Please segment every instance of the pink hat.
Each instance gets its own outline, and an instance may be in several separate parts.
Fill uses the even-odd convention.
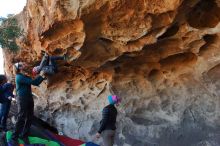
[[[108,98],[110,104],[116,104],[121,102],[120,98],[116,95],[109,95]]]

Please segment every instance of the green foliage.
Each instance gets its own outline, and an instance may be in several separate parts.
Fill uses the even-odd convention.
[[[18,25],[17,21],[14,17],[10,15],[8,18],[2,18],[1,16],[0,21],[0,44],[2,48],[11,50],[11,51],[15,52],[19,50],[19,48],[17,44],[16,43],[16,38],[17,38],[22,35],[23,32],[22,31]]]

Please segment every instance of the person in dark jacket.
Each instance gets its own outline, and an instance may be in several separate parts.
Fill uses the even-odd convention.
[[[6,83],[3,85],[4,91],[3,95],[4,101],[1,105],[0,120],[0,128],[5,131],[7,131],[7,120],[11,104],[11,101],[14,96],[13,94],[14,86],[14,85],[10,83]]]
[[[102,119],[100,123],[100,127],[96,135],[96,138],[100,138],[102,134],[102,136],[104,144],[104,146],[113,146],[114,142],[114,138],[115,134],[116,126],[117,110],[114,105],[119,103],[120,102],[119,98],[115,95],[112,95],[108,96],[109,105],[105,106],[102,112]]]
[[[12,138],[10,142],[11,145],[16,146],[18,145],[18,141],[17,141],[19,137],[25,141],[28,145],[28,138],[30,127],[31,126],[34,113],[34,103],[32,95],[31,85],[37,86],[41,84],[41,82],[45,79],[44,76],[44,72],[40,72],[40,75],[35,78],[36,79],[32,79],[28,76],[24,74],[27,72],[27,64],[22,62],[18,62],[20,63],[15,63],[14,67],[14,71],[16,75],[15,80],[16,85],[16,89],[17,97],[16,95],[17,100],[18,110],[18,115],[16,123],[14,130],[12,134]]]
[[[1,124],[1,120],[5,111],[5,105],[6,99],[4,97],[5,87],[3,86],[7,81],[6,76],[1,74],[0,77],[0,129],[3,130],[3,125]]]
[[[3,85],[7,82],[7,79],[5,75],[1,74],[0,75],[0,103],[2,104],[4,102],[4,98],[3,94],[5,90]]]

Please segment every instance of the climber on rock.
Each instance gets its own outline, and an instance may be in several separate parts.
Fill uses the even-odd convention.
[[[44,71],[46,75],[52,75],[56,73],[57,73],[58,69],[56,63],[57,60],[64,60],[70,62],[72,61],[72,58],[71,57],[66,55],[62,56],[49,56],[46,52],[42,51],[43,54],[44,52],[44,55],[39,66],[35,66],[32,70],[33,77],[34,76],[35,76],[40,73],[41,69],[42,70]]]
[[[12,134],[12,137],[10,141],[10,144],[14,146],[18,146],[18,138],[20,137],[24,142],[28,144],[29,143],[28,138],[29,133],[33,118],[34,112],[34,103],[32,94],[31,85],[37,86],[41,84],[41,82],[45,79],[44,74],[46,74],[42,71],[41,70],[39,77],[38,75],[35,79],[31,79],[28,75],[27,77],[26,72],[28,72],[28,68],[27,64],[23,62],[18,62],[20,63],[15,63],[13,67],[14,71],[15,75],[16,74],[15,78],[16,88],[16,92],[17,96],[16,96],[18,108],[18,115],[16,123],[14,130]]]
[[[102,120],[100,122],[100,127],[96,135],[96,138],[100,138],[102,136],[104,144],[104,146],[113,146],[114,142],[115,131],[116,129],[116,124],[117,110],[114,105],[119,103],[120,101],[120,99],[115,95],[112,95],[108,96],[109,105],[108,105],[103,109],[102,114]]]

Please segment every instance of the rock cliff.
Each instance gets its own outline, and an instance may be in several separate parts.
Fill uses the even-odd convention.
[[[17,16],[20,24],[24,30],[24,36],[16,41],[22,49],[18,54],[5,52],[5,62],[6,73],[11,74],[12,63],[21,60],[30,63],[30,69],[41,61],[41,50],[47,51],[51,55],[59,55],[68,54],[76,59],[71,63],[59,62],[59,72],[50,78],[42,85],[34,90],[36,95],[35,102],[35,114],[55,126],[65,134],[71,137],[87,140],[92,140],[98,128],[102,109],[107,103],[106,96],[113,93],[121,97],[122,103],[118,108],[119,114],[117,122],[116,146],[215,146],[220,145],[220,74],[220,0],[214,0],[85,0],[28,0],[23,12]]]

